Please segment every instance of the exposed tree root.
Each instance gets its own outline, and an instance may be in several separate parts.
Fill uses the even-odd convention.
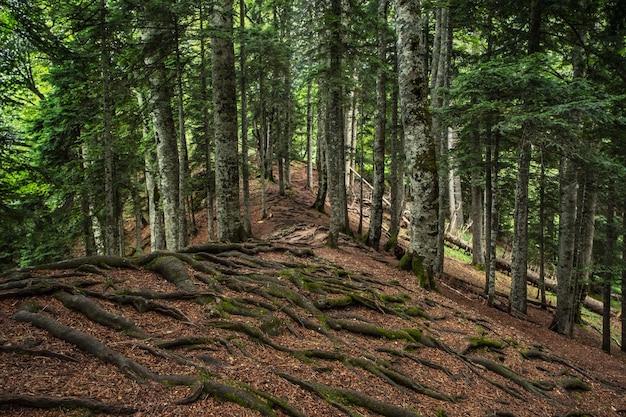
[[[80,294],[74,295],[62,291],[55,294],[55,298],[62,302],[65,307],[78,311],[94,322],[114,329],[117,331],[123,331],[137,338],[143,338],[147,337],[146,333],[139,329],[135,323],[122,316],[114,314],[104,309],[101,305],[85,296]]]
[[[136,413],[136,409],[125,405],[111,404],[104,403],[94,399],[78,397],[60,397],[7,394],[0,394],[0,406],[7,405],[21,406],[30,408],[49,409],[67,408],[70,409],[87,409],[96,413],[103,413],[113,415],[128,415]]]
[[[312,381],[306,381],[281,372],[278,375],[292,383],[297,385],[317,395],[321,398],[328,402],[336,402],[345,406],[349,405],[362,407],[377,414],[388,417],[418,417],[418,414],[406,408],[383,402],[357,391],[346,389],[333,387]]]

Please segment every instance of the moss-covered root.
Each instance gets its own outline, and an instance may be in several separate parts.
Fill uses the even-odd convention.
[[[147,265],[148,269],[159,273],[164,279],[173,284],[180,290],[188,292],[197,292],[196,286],[192,281],[190,276],[183,262],[175,256],[163,254],[163,255],[157,257]]]
[[[7,394],[2,394],[0,397],[0,406],[5,405],[9,405],[52,410],[61,408],[84,409],[100,414],[101,413],[112,415],[128,415],[136,413],[136,409],[124,405],[104,403],[90,398],[74,397],[55,397],[40,395],[35,396],[31,395]]]
[[[424,261],[423,257],[417,255],[412,252],[406,252],[404,256],[400,260],[398,264],[398,269],[413,272],[418,279],[421,287],[427,290],[439,291],[435,280],[435,273],[424,265]]]
[[[488,370],[508,379],[533,394],[546,399],[551,402],[555,401],[541,389],[550,387],[535,383],[524,378],[511,369],[503,365],[486,358],[480,357],[470,357],[469,360],[478,365],[482,366]]]
[[[333,387],[312,381],[306,381],[281,372],[280,371],[277,375],[313,393],[331,404],[336,403],[347,406],[351,406],[362,407],[370,411],[386,417],[420,417],[414,411],[378,400],[356,391]]]
[[[119,331],[123,331],[135,337],[142,338],[146,338],[147,334],[137,327],[135,323],[123,316],[112,313],[105,309],[98,303],[81,294],[73,295],[66,292],[59,292],[55,294],[55,298],[62,302],[65,307],[80,312],[92,321]]]
[[[277,415],[268,403],[261,400],[248,392],[241,389],[214,381],[205,381],[196,385],[188,396],[179,402],[179,404],[190,404],[196,401],[206,395],[218,400],[235,403],[251,410],[255,410],[264,416],[271,417],[276,417]]]

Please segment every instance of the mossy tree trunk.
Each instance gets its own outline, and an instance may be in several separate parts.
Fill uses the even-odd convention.
[[[426,55],[423,41],[420,37],[421,31],[421,2],[416,0],[395,0],[395,23],[397,35],[398,63],[398,76],[401,111],[405,137],[405,152],[408,169],[407,174],[409,181],[411,223],[410,244],[407,254],[411,259],[411,268],[419,278],[423,286],[431,289],[436,287],[435,281],[437,254],[437,250],[442,243],[438,237],[438,177],[435,144],[431,128],[431,115],[428,108],[428,95],[426,71]]]
[[[214,5],[212,20],[213,26],[216,30],[211,44],[212,56],[212,72],[215,139],[216,202],[218,240],[238,242],[243,240],[244,234],[241,222],[239,192],[238,126],[237,119],[236,85],[234,48],[233,43],[233,0],[222,0]]]

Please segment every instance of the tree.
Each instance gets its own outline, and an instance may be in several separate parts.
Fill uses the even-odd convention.
[[[215,137],[216,204],[218,233],[218,239],[222,241],[240,242],[245,238],[245,232],[241,224],[239,193],[238,132],[237,113],[235,64],[233,40],[233,0],[222,0],[215,4],[212,16],[212,23],[215,30],[211,44],[212,60],[213,101]]]
[[[397,37],[398,75],[399,93],[403,126],[405,138],[405,154],[408,167],[407,174],[409,182],[411,221],[410,246],[401,263],[416,274],[422,286],[428,289],[436,288],[435,278],[437,249],[441,243],[438,238],[438,176],[434,138],[431,131],[431,118],[428,108],[424,42],[420,39],[421,17],[420,1],[416,0],[395,0],[395,24]]]
[[[378,66],[376,80],[376,115],[373,151],[374,159],[374,174],[370,221],[370,227],[367,238],[367,244],[378,251],[382,232],[384,182],[385,176],[385,147],[387,119],[387,78],[386,74],[387,70],[386,66],[387,56],[387,14],[388,0],[378,0],[378,16],[380,28],[378,30],[378,48],[377,52]]]
[[[155,2],[144,5],[141,10],[142,14],[143,26],[141,30],[141,39],[143,46],[143,58],[148,78],[149,93],[147,103],[151,115],[155,138],[160,182],[160,194],[163,203],[166,244],[168,250],[178,250],[181,246],[179,235],[179,216],[185,216],[179,204],[179,168],[178,145],[172,110],[172,96],[173,90],[166,66],[166,59],[170,56],[175,44],[175,40],[172,35],[174,20],[168,5]]]
[[[327,243],[330,248],[337,248],[339,243],[339,232],[348,232],[349,228],[347,213],[347,203],[345,177],[345,153],[344,146],[345,142],[344,133],[342,73],[342,7],[341,0],[331,0],[327,20],[329,31],[329,58],[330,62],[327,76],[329,81],[328,125],[327,138],[328,184],[328,193],[331,207],[330,218],[330,229]]]

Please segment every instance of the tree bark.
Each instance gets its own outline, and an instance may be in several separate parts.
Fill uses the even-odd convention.
[[[199,18],[200,32],[200,57],[201,61],[200,78],[200,93],[202,100],[203,128],[203,132],[205,136],[205,147],[206,157],[205,161],[206,179],[206,200],[208,233],[208,240],[211,241],[216,237],[214,223],[215,214],[214,210],[215,194],[215,185],[212,158],[213,149],[212,132],[209,115],[209,100],[208,85],[207,81],[208,77],[206,53],[206,40],[203,34],[204,24],[204,19],[203,6],[200,4],[200,14]]]
[[[626,296],[624,296],[626,293],[626,195],[624,198],[622,209],[623,222],[622,229],[622,261],[621,284],[621,292],[622,296],[621,301],[621,315],[620,319],[621,323],[621,351],[626,353]]]
[[[306,103],[307,115],[307,140],[306,144],[307,162],[307,177],[306,188],[312,191],[313,187],[313,154],[312,156],[313,148],[313,117],[312,94],[312,82],[309,81],[307,89],[307,99]]]
[[[376,79],[376,100],[377,104],[376,111],[375,130],[373,150],[374,166],[373,188],[371,205],[370,226],[367,238],[367,245],[378,251],[382,232],[383,206],[383,197],[385,185],[385,147],[387,116],[387,91],[386,86],[387,82],[386,71],[387,53],[387,16],[388,0],[379,0],[378,7],[378,16],[380,28],[378,36],[378,45],[377,56],[380,66],[378,69]]]
[[[150,243],[151,251],[156,251],[165,249],[166,245],[165,238],[164,219],[160,201],[160,194],[158,189],[159,177],[155,151],[152,143],[147,140],[150,134],[150,121],[146,114],[144,100],[141,92],[136,91],[136,95],[138,102],[139,110],[142,117],[143,136],[146,149],[144,150],[145,178],[145,183],[148,200],[148,208],[150,228]]]
[[[614,278],[615,255],[614,250],[617,245],[617,233],[615,223],[614,202],[609,198],[607,202],[605,217],[606,217],[606,232],[603,259],[603,271],[602,275],[603,279],[603,302],[602,339],[602,350],[610,354],[611,350],[611,291]],[[613,196],[615,191],[613,183],[609,181],[607,192],[609,196]]]
[[[527,294],[526,277],[528,266],[528,191],[530,175],[531,144],[527,137],[523,135],[519,149],[517,178],[515,198],[514,226],[512,255],[511,286],[509,297],[509,306],[511,310],[524,314],[527,312]]]
[[[432,120],[428,107],[427,81],[425,69],[426,53],[423,42],[420,38],[421,29],[420,16],[420,2],[416,0],[395,0],[395,22],[397,37],[398,63],[398,78],[401,109],[405,138],[405,152],[408,169],[407,175],[409,180],[411,208],[411,224],[410,243],[407,255],[412,258],[411,267],[423,287],[433,289],[437,287],[435,282],[437,251],[442,244],[438,237],[438,177],[435,144],[431,129]]]
[[[158,7],[144,6],[144,27],[141,31],[141,37],[144,47],[144,63],[149,75],[149,87],[150,91],[148,103],[151,115],[155,137],[159,172],[160,188],[164,214],[164,224],[166,245],[168,250],[178,250],[180,246],[178,231],[179,208],[179,170],[178,149],[171,104],[172,90],[164,60],[168,57],[174,42],[171,35],[171,25],[173,21],[171,14],[165,7]]]
[[[238,129],[237,116],[235,62],[233,40],[233,0],[222,0],[214,5],[212,20],[213,26],[216,30],[211,44],[212,56],[212,70],[215,142],[216,200],[218,239],[222,241],[241,242],[245,236],[241,223],[239,193],[239,175],[238,140],[237,133]]]
[[[183,80],[183,65],[181,60],[179,23],[176,21],[175,25],[176,59],[176,78],[177,92],[176,97],[177,101],[178,131],[178,135],[179,183],[179,187],[178,204],[179,208],[178,217],[178,233],[179,247],[183,247],[187,245],[188,235],[188,224],[186,214],[187,183],[189,174],[189,165],[185,123]],[[193,211],[189,213],[193,218]]]
[[[243,227],[246,234],[251,235],[250,200],[249,172],[248,153],[248,128],[247,105],[247,69],[246,34],[245,30],[246,10],[245,0],[239,0],[240,12],[240,26],[242,37],[240,44],[240,79],[241,109],[241,131],[242,153],[241,157],[242,173],[242,180],[243,190],[242,190],[244,210],[243,221]]]
[[[392,107],[391,114],[391,137],[390,141],[391,165],[390,181],[391,195],[390,199],[391,211],[391,217],[389,233],[392,237],[397,236],[399,231],[404,209],[404,162],[402,157],[404,145],[403,133],[400,128],[399,123],[398,98],[398,88],[395,84],[392,89],[391,102]]]
[[[479,166],[471,170],[471,192],[472,244],[473,249],[472,256],[472,265],[478,266],[485,265],[485,257],[484,240],[485,236],[484,217],[483,209],[484,205],[484,186],[481,186],[481,168],[484,172],[480,136],[476,129],[472,135],[472,154],[476,159],[476,165]]]
[[[328,187],[331,208],[330,217],[330,228],[327,243],[330,248],[337,248],[339,243],[339,233],[348,231],[347,204],[345,177],[345,149],[344,128],[342,74],[342,7],[341,0],[331,0],[331,5],[329,23],[330,58],[329,77],[329,95],[328,118],[329,125],[327,133]]]
[[[558,251],[557,278],[557,309],[549,329],[561,334],[566,334],[574,306],[573,282],[572,278],[575,242],[576,204],[577,195],[576,166],[574,161],[564,156],[561,161],[560,172],[560,197]]]

